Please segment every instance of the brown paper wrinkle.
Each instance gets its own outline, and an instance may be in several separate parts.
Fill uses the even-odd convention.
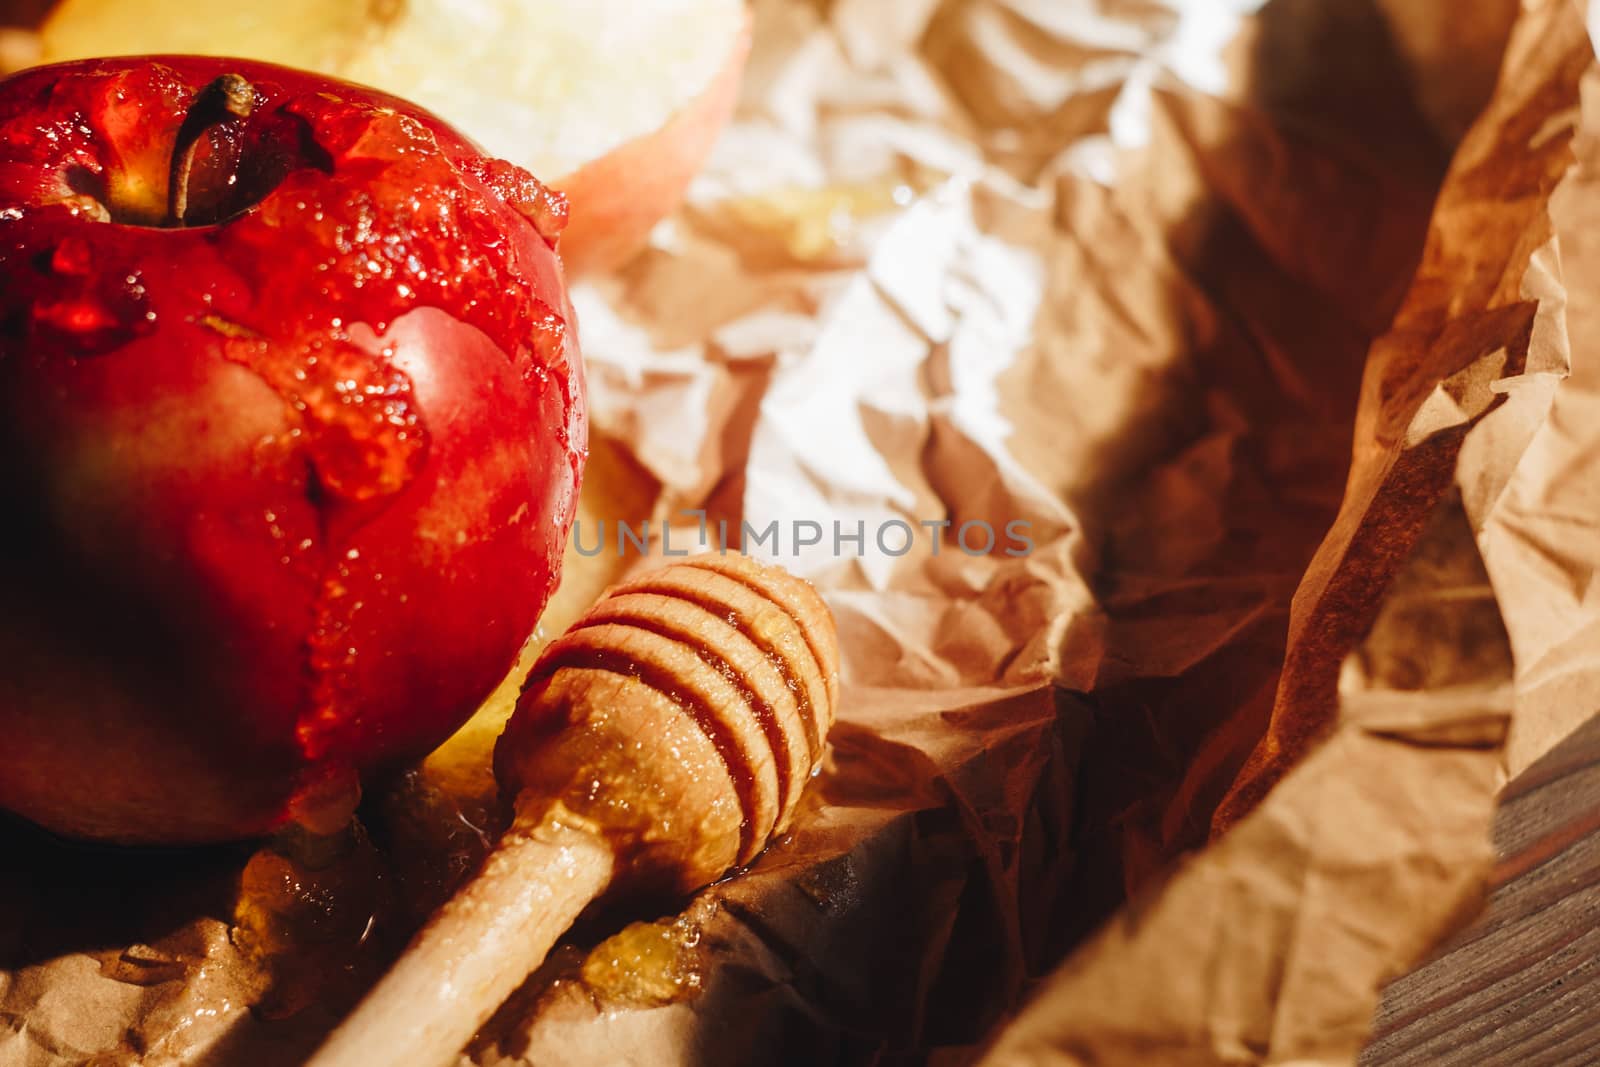
[[[1545,204],[1571,159],[1564,137],[1544,137],[1530,154],[1518,150],[1576,95],[1577,78],[1593,56],[1569,8],[1547,3],[1521,24],[1507,57],[1502,91],[1463,143],[1439,199],[1418,276],[1396,320],[1394,342],[1377,347],[1366,381],[1384,415],[1375,427],[1377,441],[1393,440],[1393,426],[1404,422],[1411,449],[1355,465],[1351,495],[1313,573],[1332,577],[1317,601],[1298,599],[1302,628],[1319,616],[1347,623],[1363,614],[1351,606],[1382,588],[1368,581],[1364,594],[1328,567],[1337,558],[1348,568],[1354,551],[1382,574],[1417,528],[1414,523],[1395,524],[1369,503],[1381,485],[1404,486],[1411,492],[1435,495],[1443,489],[1442,474],[1454,465],[1462,428],[1475,423],[1505,397],[1488,387],[1493,378],[1523,373],[1528,352],[1538,348],[1534,334],[1537,306],[1519,298],[1524,274],[1550,233]],[[1224,811],[1221,826],[1236,818],[1281,768],[1314,743],[1327,722],[1325,711],[1286,711],[1293,701],[1326,701],[1331,678],[1326,660],[1301,670],[1291,653],[1288,678],[1280,694],[1272,730]],[[1424,340],[1422,374],[1409,369],[1405,358],[1413,340]],[[1509,205],[1484,226],[1483,197]],[[1447,293],[1436,277],[1450,277],[1465,267],[1465,284]],[[1465,231],[1457,228],[1464,217],[1477,224]],[[1372,526],[1363,548],[1361,523]],[[1383,548],[1372,542],[1380,535],[1391,543]],[[1426,394],[1417,388],[1434,381]]]
[[[1161,1063],[1350,1063],[1377,998],[1371,974],[1390,974],[1476,905],[1489,855],[1485,833],[1500,747],[1482,729],[1503,731],[1510,714],[1510,686],[1464,686],[1457,697],[1369,687],[1344,696],[1353,722],[1371,721],[1362,706],[1375,697],[1413,705],[1422,730],[1397,741],[1360,727],[1340,731],[1296,770],[1256,813],[1109,926],[1044,988],[1033,1008],[1002,1034],[984,1064],[1121,1063],[1160,1050]],[[1456,506],[1444,508],[1406,571],[1417,594],[1435,596],[1440,617],[1480,612],[1482,598],[1463,598],[1438,581],[1441,559],[1456,573],[1483,573],[1464,513]],[[1482,666],[1461,654],[1456,665],[1476,679]],[[1468,745],[1442,741],[1453,730],[1474,738]],[[1153,1004],[1141,989],[1159,990],[1167,999]],[[1171,969],[1193,953],[1201,962]]]
[[[1492,577],[1506,599],[1507,620],[1518,655],[1519,714],[1512,735],[1507,769],[1513,775],[1529,765],[1581,722],[1597,701],[1591,640],[1595,632],[1589,590],[1593,538],[1591,470],[1594,372],[1586,354],[1594,350],[1594,312],[1587,302],[1574,298],[1564,311],[1573,365],[1572,376],[1555,386],[1549,401],[1549,418],[1535,429],[1523,463],[1502,480],[1503,490],[1480,509],[1481,536]],[[1579,165],[1552,202],[1561,268],[1574,295],[1591,289],[1596,263],[1587,203],[1592,200],[1595,160],[1594,96],[1597,76],[1591,69],[1582,82],[1583,118],[1575,140]]]

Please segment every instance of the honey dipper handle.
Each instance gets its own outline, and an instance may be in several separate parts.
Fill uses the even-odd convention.
[[[596,834],[546,821],[530,827],[514,825],[490,855],[481,871],[431,918],[390,971],[314,1054],[307,1067],[367,1067],[382,1064],[434,1067],[455,1063],[461,1050],[500,1005],[544,959],[553,944],[591,901],[607,888],[615,863],[610,847]]]

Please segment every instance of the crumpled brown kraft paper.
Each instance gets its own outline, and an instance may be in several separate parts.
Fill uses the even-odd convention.
[[[1454,499],[1437,510],[1363,645],[1347,663],[1340,687],[1340,727],[1249,819],[1125,909],[1051,979],[1028,1011],[1003,1032],[983,1067],[1031,1064],[1350,1064],[1368,1033],[1378,980],[1397,974],[1400,961],[1415,958],[1474,909],[1491,855],[1483,829],[1489,818],[1511,704],[1509,647],[1464,512]],[[1418,688],[1419,671],[1428,672],[1428,688]]]
[[[1277,776],[1326,731],[1340,662],[1387,591],[1387,581],[1419,534],[1432,504],[1457,480],[1456,457],[1479,420],[1487,421],[1460,477],[1467,507],[1476,517],[1493,505],[1570,362],[1563,316],[1565,301],[1549,208],[1550,194],[1574,162],[1570,143],[1577,121],[1577,84],[1594,57],[1574,5],[1548,4],[1529,13],[1506,56],[1505,78],[1482,118],[1462,142],[1436,204],[1421,267],[1390,331],[1375,343],[1367,363],[1352,469],[1339,515],[1296,595],[1288,653],[1276,698],[1272,725],[1219,814],[1223,827],[1254,803]]]
[[[1550,468],[1571,472],[1580,460],[1571,450],[1542,455],[1531,445],[1552,433],[1545,409],[1581,389],[1578,333],[1569,329],[1583,273],[1565,260],[1567,211],[1576,212],[1587,165],[1569,174],[1580,77],[1588,100],[1596,70],[1576,5],[1530,4],[1514,32],[1496,96],[1461,145],[1438,197],[1423,260],[1391,331],[1375,342],[1367,365],[1353,463],[1341,511],[1296,593],[1288,653],[1274,703],[1274,722],[1218,816],[1231,831],[1123,911],[1048,982],[1030,1009],[999,1038],[983,1065],[1125,1062],[1349,1064],[1365,1039],[1380,985],[1477,907],[1491,856],[1486,831],[1498,787],[1525,756],[1503,746],[1508,729],[1555,739],[1571,711],[1527,683],[1502,616],[1538,626],[1546,588],[1486,568],[1491,553],[1506,571],[1526,570],[1538,549],[1497,543],[1497,510],[1521,484],[1547,485]],[[1586,132],[1597,121],[1592,103],[1582,113]],[[1594,155],[1585,131],[1579,157]],[[1523,649],[1549,645],[1524,635]]]
[[[1523,463],[1493,479],[1478,497],[1474,517],[1489,570],[1498,591],[1516,655],[1519,714],[1514,721],[1508,755],[1510,774],[1523,770],[1600,706],[1600,664],[1593,643],[1600,620],[1590,587],[1594,554],[1589,517],[1596,502],[1596,488],[1589,476],[1596,446],[1594,421],[1600,372],[1588,356],[1600,341],[1600,323],[1589,300],[1574,298],[1563,309],[1567,341],[1574,358],[1570,377],[1562,379],[1548,372],[1531,386],[1521,412],[1506,411],[1502,436],[1520,435],[1529,441]],[[1582,82],[1584,124],[1577,137],[1578,166],[1557,191],[1551,202],[1551,216],[1560,249],[1560,272],[1566,288],[1577,294],[1591,292],[1600,275],[1600,250],[1594,239],[1597,144],[1592,116],[1600,102],[1600,74],[1590,70]],[[1485,451],[1492,451],[1499,442],[1485,440]]]
[[[584,520],[673,520],[672,541],[779,521],[784,562],[819,583],[839,619],[848,683],[829,761],[792,833],[745,874],[704,891],[661,924],[611,938],[633,915],[595,917],[503,1008],[465,1055],[473,1064],[975,1062],[1028,1063],[1349,1063],[1361,1041],[1379,985],[1464,916],[1480,883],[1503,735],[1554,736],[1544,679],[1582,676],[1585,570],[1548,501],[1580,499],[1581,390],[1559,386],[1586,320],[1566,303],[1565,240],[1582,216],[1581,173],[1556,195],[1590,50],[1568,0],[1462,4],[1393,0],[1084,4],[1042,0],[760,0],[742,109],[684,208],[620,275],[576,292],[599,439]],[[2,853],[19,865],[0,885],[0,1064],[121,1063],[285,1064],[301,1059],[490,835],[493,805],[428,785],[427,772],[369,796],[362,835],[308,861],[303,847],[110,857],[7,831]],[[1219,842],[1191,855],[1268,724],[1320,745]],[[963,553],[956,530],[1028,522],[1029,555]],[[566,598],[581,603],[626,564],[570,558]],[[895,519],[918,531],[904,556],[875,550],[873,531]],[[1533,598],[1561,581],[1572,606],[1554,632]],[[793,555],[794,522],[821,523],[825,543]],[[868,551],[831,540],[861,522]]]

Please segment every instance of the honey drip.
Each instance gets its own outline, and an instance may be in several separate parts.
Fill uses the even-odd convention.
[[[335,835],[315,835],[294,827],[252,855],[241,873],[230,934],[235,947],[264,974],[269,990],[257,1011],[268,1018],[287,1018],[317,1002],[351,1003],[381,966],[385,952],[374,932],[390,906],[382,861],[357,822]]]
[[[584,960],[580,970],[581,981],[603,1007],[653,1008],[691,999],[703,989],[704,963],[699,926],[685,916],[671,921],[634,923],[597,945]]]

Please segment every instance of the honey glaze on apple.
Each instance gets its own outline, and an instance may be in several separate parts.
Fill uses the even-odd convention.
[[[295,602],[248,624],[264,647],[298,634],[298,664],[264,654],[256,679],[263,709],[225,739],[232,748],[260,751],[263,777],[287,773],[301,784],[269,812],[254,799],[232,834],[202,828],[179,836],[203,839],[267,830],[287,818],[323,826],[347,816],[358,794],[354,769],[393,763],[428,750],[469,714],[505,671],[553,587],[587,444],[581,384],[555,242],[566,220],[564,200],[518,167],[488,158],[429,114],[385,95],[261,63],[188,57],[89,61],[37,69],[0,82],[0,365],[53,396],[111,390],[123,371],[93,372],[85,361],[161,361],[185,347],[196,354],[170,376],[223,381],[230,399],[249,392],[207,360],[239,366],[277,396],[283,410],[227,480],[259,483],[173,521],[182,550],[195,556],[217,610],[238,615],[279,586],[297,590]],[[434,650],[403,632],[469,582],[476,591],[435,623],[450,647]],[[547,426],[555,453],[529,439]],[[161,434],[140,411],[138,433]],[[439,351],[468,368],[441,367]]]
[[[412,480],[428,446],[427,430],[413,400],[410,380],[380,340],[393,321],[417,306],[448,306],[466,278],[474,279],[475,295],[455,310],[456,317],[484,332],[541,390],[556,382],[564,409],[572,406],[565,369],[565,320],[532,292],[513,246],[486,236],[500,225],[493,217],[509,205],[534,222],[541,236],[552,244],[563,219],[557,198],[524,173],[470,166],[483,190],[452,180],[456,168],[426,126],[407,116],[318,94],[291,99],[282,109],[321,132],[315,143],[330,162],[335,183],[305,170],[291,173],[260,205],[228,230],[228,239],[260,248],[233,258],[262,272],[248,283],[259,298],[251,318],[218,316],[234,334],[225,340],[225,353],[255,370],[300,414],[319,484],[345,504],[362,505],[400,491]],[[360,579],[379,583],[382,574],[363,567],[358,549],[339,550],[360,518],[356,510],[336,544],[332,567],[324,577],[311,644],[317,687],[313,711],[297,727],[303,744],[313,759],[325,755],[338,733],[361,727],[348,716],[351,666],[361,647],[351,636],[354,614],[364,610]],[[300,287],[273,285],[283,266],[272,260],[278,231],[292,228],[308,239],[290,275],[316,290],[308,301]],[[344,318],[306,315],[290,337],[257,334],[256,322],[294,323],[297,309],[308,307],[352,308],[352,317],[371,332],[361,345]],[[557,428],[563,446],[574,456],[565,419]],[[449,197],[427,197],[420,190],[451,188]]]
[[[141,270],[132,270],[123,276],[105,275],[96,269],[92,250],[82,238],[66,238],[48,256],[36,297],[27,307],[28,327],[34,336],[77,356],[88,356],[114,348],[153,328],[154,320]],[[8,318],[19,313],[7,307]]]

